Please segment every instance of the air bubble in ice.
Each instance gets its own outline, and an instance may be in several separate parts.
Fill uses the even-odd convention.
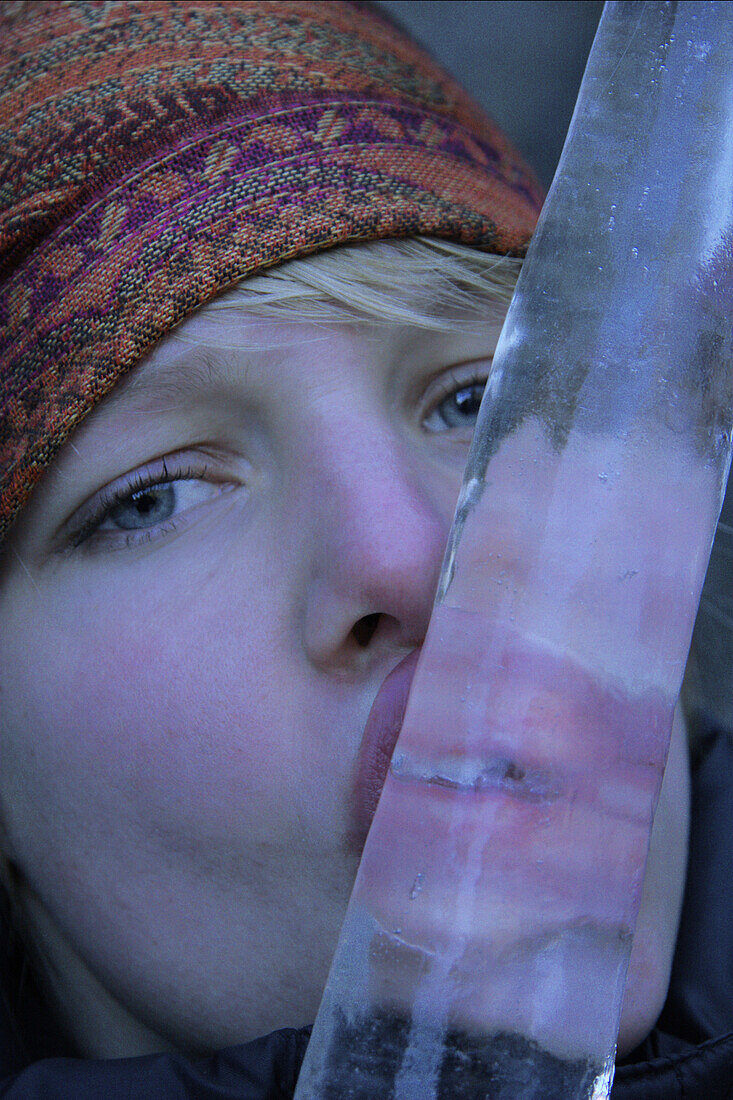
[[[409,894],[410,900],[415,900],[421,891],[423,883],[423,873],[419,872],[415,878]]]

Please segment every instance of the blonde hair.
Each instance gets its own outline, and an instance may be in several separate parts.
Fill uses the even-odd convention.
[[[510,302],[521,266],[521,260],[483,252],[445,240],[421,237],[347,245],[290,261],[245,279],[206,305],[209,316],[235,307],[268,318],[319,322],[370,321],[413,325],[443,331],[457,312],[479,313],[494,305],[497,313],[503,312]]]

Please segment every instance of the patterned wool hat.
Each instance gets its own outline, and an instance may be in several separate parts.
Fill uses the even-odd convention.
[[[281,0],[168,2],[164,0],[5,2],[0,23],[0,541],[44,469],[75,426],[162,335],[219,291],[256,270],[341,243],[423,234],[454,239],[496,253],[523,254],[542,200],[535,179],[499,131],[444,71],[370,4]]]

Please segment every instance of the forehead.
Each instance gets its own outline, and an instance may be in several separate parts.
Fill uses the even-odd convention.
[[[386,322],[323,323],[266,319],[239,308],[213,311],[202,308],[161,341],[88,415],[50,464],[21,517],[17,531],[25,527],[24,520],[65,492],[70,481],[88,482],[89,492],[99,483],[152,456],[219,434],[231,439],[267,419],[286,427],[317,401],[339,416],[356,393],[382,393],[384,415],[388,415],[388,402],[402,394],[410,408],[419,401],[430,378],[472,360],[490,361],[501,324],[494,304],[487,307],[483,318],[475,311],[458,314],[439,330]]]
[[[435,309],[433,326],[364,319],[321,321],[263,317],[235,303],[224,308],[204,306],[159,342],[153,350],[120,381],[89,419],[131,406],[151,407],[198,394],[226,380],[242,388],[265,381],[273,385],[286,368],[300,368],[299,389],[291,391],[292,401],[297,404],[317,381],[320,368],[327,364],[329,371],[345,377],[354,372],[355,358],[347,349],[361,348],[360,359],[372,360],[375,373],[388,366],[393,374],[405,373],[416,356],[427,365],[477,347],[482,355],[498,334],[505,307],[487,301],[472,311]]]

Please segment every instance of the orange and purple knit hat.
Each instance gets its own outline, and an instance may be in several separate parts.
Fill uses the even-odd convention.
[[[235,0],[231,2],[154,0],[5,2],[0,21],[0,542],[46,466],[79,422],[158,339],[208,299],[247,275],[297,256],[349,242],[426,235],[453,239],[493,253],[523,255],[542,201],[535,178],[496,127],[444,71],[372,5],[338,0]]]

